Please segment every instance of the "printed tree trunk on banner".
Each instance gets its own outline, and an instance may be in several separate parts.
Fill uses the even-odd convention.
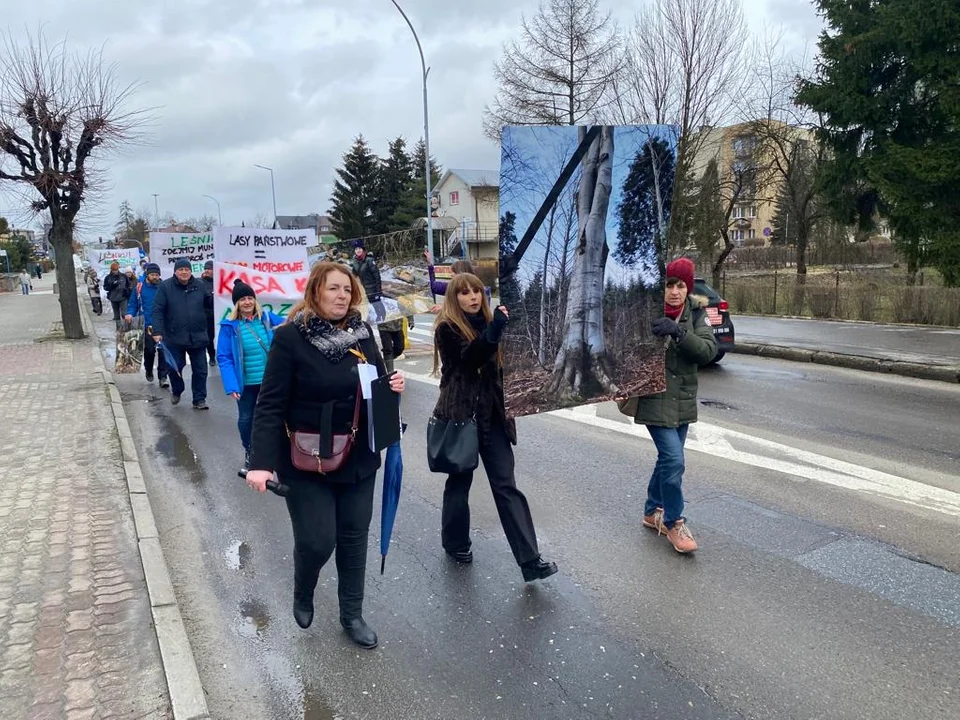
[[[571,277],[562,335],[563,340],[555,362],[549,391],[564,397],[585,396],[592,393],[598,386],[604,393],[618,393],[619,389],[611,378],[610,362],[605,349],[603,312],[604,274],[609,251],[606,235],[606,224],[611,195],[614,148],[614,127],[603,127],[582,161],[582,170],[577,196],[578,244]],[[578,132],[581,140],[586,136],[586,128],[581,127]]]

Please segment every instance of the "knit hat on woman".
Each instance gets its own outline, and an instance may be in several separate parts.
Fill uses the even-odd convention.
[[[686,286],[688,292],[693,292],[694,286],[694,280],[695,266],[692,260],[685,257],[681,257],[668,264],[666,268],[666,279],[675,278],[683,281]]]
[[[252,287],[241,280],[237,279],[234,284],[232,295],[232,302],[235,304],[245,297],[249,297],[256,298],[256,294]]]

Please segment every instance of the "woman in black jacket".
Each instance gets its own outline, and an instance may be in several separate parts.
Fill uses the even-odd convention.
[[[250,487],[263,493],[275,472],[290,489],[286,500],[294,535],[294,618],[303,629],[309,627],[313,618],[313,597],[320,570],[336,549],[340,621],[352,641],[365,648],[377,647],[377,635],[362,618],[368,532],[371,519],[376,472],[380,466],[380,454],[369,449],[365,400],[360,402],[361,412],[352,449],[340,469],[324,474],[294,468],[288,431],[341,434],[350,432],[359,391],[359,364],[367,362],[375,365],[379,376],[386,372],[369,325],[362,321],[358,308],[365,298],[358,280],[340,264],[321,262],[313,267],[306,286],[304,300],[292,310],[288,322],[275,331],[255,412],[251,464],[246,479]],[[390,388],[399,394],[404,388],[404,378],[399,372],[390,380]]]
[[[435,322],[434,373],[440,372],[440,393],[434,412],[435,417],[457,422],[476,417],[480,444],[480,457],[488,477],[501,523],[515,558],[526,582],[545,578],[557,572],[556,564],[541,559],[532,518],[526,498],[516,486],[512,445],[517,443],[515,421],[506,417],[499,341],[509,313],[501,306],[491,313],[482,281],[473,274],[459,273],[452,278],[446,292],[443,306]],[[471,563],[473,558],[469,533],[470,525],[469,493],[473,477],[473,472],[448,476],[443,497],[441,538],[444,549],[451,558],[460,563]]]

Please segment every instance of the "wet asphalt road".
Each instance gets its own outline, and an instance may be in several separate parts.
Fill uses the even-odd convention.
[[[210,413],[170,405],[166,395],[137,376],[117,376],[141,456],[166,555],[214,716],[228,718],[841,718],[960,717],[960,591],[957,517],[697,452],[689,452],[687,466],[688,515],[702,549],[695,557],[682,557],[638,523],[646,479],[654,457],[652,444],[585,424],[548,416],[520,420],[517,479],[531,501],[543,553],[560,564],[562,572],[542,584],[524,585],[509,552],[481,473],[473,495],[475,564],[465,568],[449,564],[439,547],[439,509],[442,479],[427,472],[422,441],[436,388],[411,381],[403,409],[410,427],[405,446],[404,494],[384,577],[378,575],[379,512],[372,526],[365,616],[380,634],[380,649],[364,652],[347,643],[337,624],[335,571],[331,563],[321,576],[314,627],[302,632],[290,617],[292,540],[283,500],[250,492],[234,473],[241,458],[233,403],[221,396],[215,371],[211,376]],[[951,386],[732,356],[702,378],[702,419],[939,487],[956,488],[957,408],[960,391]],[[409,372],[426,373],[426,357],[405,364]],[[607,406],[597,414],[617,417]]]

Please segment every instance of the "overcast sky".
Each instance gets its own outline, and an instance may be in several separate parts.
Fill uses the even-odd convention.
[[[109,160],[110,186],[97,205],[81,212],[84,239],[111,234],[122,199],[154,217],[154,193],[159,194],[159,214],[186,217],[216,213],[216,205],[202,195],[213,195],[221,204],[224,225],[237,224],[258,215],[273,217],[269,173],[254,167],[254,162],[274,168],[278,214],[303,214],[328,210],[333,172],[356,135],[362,132],[377,153],[384,154],[388,140],[401,134],[412,145],[423,133],[419,58],[409,30],[389,0],[5,0],[1,27],[18,35],[43,25],[48,39],[68,38],[70,48],[82,51],[105,44],[105,59],[117,63],[122,80],[144,84],[134,97],[138,105],[158,108],[148,143]],[[534,14],[538,0],[401,0],[417,29],[430,67],[431,152],[445,168],[497,169],[500,150],[482,136],[482,110],[496,92],[492,69],[504,42],[516,36],[522,14]],[[743,7],[753,29],[782,25],[786,45],[796,53],[812,53],[820,24],[809,2],[802,0],[745,0]],[[0,194],[0,211],[18,225],[33,224],[21,204],[8,194]],[[622,22],[630,22],[638,2],[600,1]]]

